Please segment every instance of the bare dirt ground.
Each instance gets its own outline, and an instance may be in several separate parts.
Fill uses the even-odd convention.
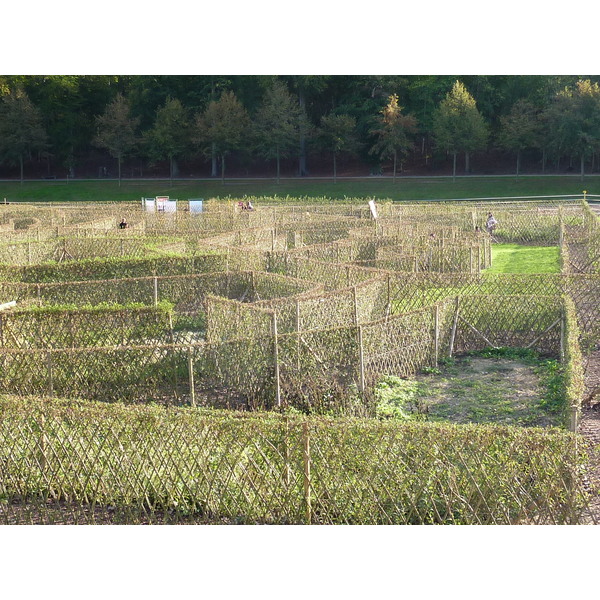
[[[588,524],[600,524],[600,393],[597,392],[600,388],[600,348],[591,354],[586,361],[585,368],[586,391],[584,397],[587,401],[583,408],[579,427],[579,431],[589,444],[591,461],[591,467],[588,475],[592,496],[588,514],[585,521]]]
[[[546,427],[560,425],[560,415],[550,413],[541,405],[543,389],[540,384],[540,377],[536,372],[533,364],[522,360],[505,358],[461,357],[443,368],[440,374],[418,376],[421,387],[422,402],[426,405],[429,421],[448,421],[456,423],[493,423],[507,425]]]

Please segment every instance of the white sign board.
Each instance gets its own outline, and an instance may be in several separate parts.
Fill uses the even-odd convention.
[[[177,211],[177,201],[175,200],[167,200],[166,202],[165,200],[163,207],[163,211],[166,213],[173,213]]]
[[[376,219],[378,218],[377,211],[374,200],[369,200],[368,204],[373,218]]]
[[[144,202],[146,211],[150,212],[154,212],[156,208],[155,204],[155,200],[152,198],[146,198]]]
[[[203,211],[203,199],[190,199],[189,202],[189,207],[190,213],[202,213]]]
[[[157,211],[162,212],[164,212],[165,208],[165,204],[169,201],[169,197],[167,196],[157,196],[156,199],[156,207]]]

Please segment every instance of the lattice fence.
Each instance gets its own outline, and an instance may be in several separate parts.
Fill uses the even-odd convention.
[[[20,400],[1,399],[0,460],[3,475],[0,484],[0,520],[5,523],[50,522],[194,522],[251,523],[380,524],[571,524],[583,521],[588,498],[580,478],[585,458],[571,434],[514,428],[384,423],[371,420],[301,420],[296,418],[204,416],[195,412],[88,405],[72,401],[60,404],[33,401],[25,408]]]

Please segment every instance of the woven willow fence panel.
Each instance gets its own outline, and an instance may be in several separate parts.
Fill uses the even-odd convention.
[[[68,261],[57,264],[35,265],[21,267],[0,265],[0,278],[4,281],[38,283],[45,282],[58,282],[92,280],[99,280],[112,278],[117,279],[154,275],[159,276],[168,276],[188,274],[196,274],[234,270],[242,270],[235,266],[243,261],[228,259],[227,253],[214,254],[200,254],[188,257],[122,258],[111,259],[104,261],[100,260],[80,261]]]
[[[0,520],[4,522],[176,522],[361,524],[552,524],[581,522],[587,501],[578,476],[583,460],[571,436],[557,432],[512,428],[400,424],[371,421],[302,421],[298,419],[209,417],[156,410],[131,412],[117,406],[113,412],[71,402],[61,406],[32,404],[27,411],[4,399],[0,424],[0,461],[2,465]],[[81,506],[78,512],[71,509],[75,502]]]
[[[369,412],[369,387],[382,375],[408,376],[452,353],[498,346],[534,347],[542,352],[560,354],[562,306],[557,297],[495,296],[452,299],[417,311],[362,323],[354,321],[351,326],[313,329],[298,328],[292,333],[278,333],[276,312],[210,296],[205,325],[193,320],[189,326],[165,314],[139,311],[141,322],[137,323],[124,312],[106,312],[105,322],[98,326],[99,315],[64,319],[60,326],[33,321],[27,324],[17,319],[3,327],[3,338],[13,342],[0,348],[0,391],[21,394],[54,394],[131,401],[195,402],[196,392],[209,403],[250,405],[270,408],[284,403],[303,406],[309,396],[322,398],[333,392],[339,400],[355,390],[367,395],[358,400],[362,410]],[[98,344],[106,341],[121,344],[107,347],[67,347],[77,343]],[[209,343],[199,343],[204,334]],[[131,343],[142,338],[143,344]]]
[[[171,315],[165,311],[149,308],[124,310],[103,310],[23,311],[0,313],[0,347],[5,348],[23,349],[32,348],[76,348],[92,346],[129,345],[159,343],[167,343],[171,321]]]

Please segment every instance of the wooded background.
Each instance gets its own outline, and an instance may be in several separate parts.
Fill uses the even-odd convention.
[[[0,179],[38,178],[250,177],[418,175],[598,172],[600,141],[600,76],[496,75],[410,75],[271,76],[267,75],[143,76],[72,75],[14,76],[0,76]]]

